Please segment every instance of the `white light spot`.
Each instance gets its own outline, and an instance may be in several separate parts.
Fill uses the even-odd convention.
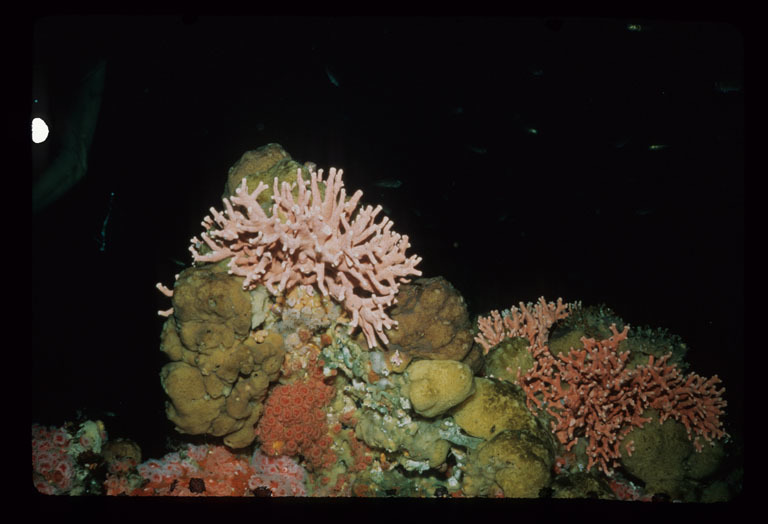
[[[36,117],[32,120],[31,128],[32,126],[32,139],[34,143],[40,143],[44,142],[47,138],[49,134],[49,128],[45,121],[42,118]]]

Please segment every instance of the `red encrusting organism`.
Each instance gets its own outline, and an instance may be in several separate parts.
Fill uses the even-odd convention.
[[[169,453],[160,460],[151,459],[139,465],[136,470],[146,481],[141,487],[134,489],[118,475],[109,474],[105,484],[109,495],[126,494],[136,496],[242,496],[250,494],[249,480],[254,473],[253,467],[248,460],[234,454],[224,446],[194,446],[190,444],[186,451]]]
[[[291,456],[302,455],[312,469],[327,468],[336,462],[336,455],[331,448],[332,440],[330,435],[324,408],[330,403],[335,394],[335,388],[323,381],[322,369],[311,366],[314,370],[306,380],[275,386],[265,403],[264,412],[256,428],[256,435],[260,439],[263,452],[269,456],[286,455]]]

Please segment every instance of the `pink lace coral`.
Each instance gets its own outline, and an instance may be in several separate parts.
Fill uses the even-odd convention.
[[[268,186],[261,182],[250,195],[244,178],[235,195],[224,200],[224,213],[213,209],[202,223],[206,230],[201,239],[193,238],[190,249],[196,262],[216,262],[229,258],[229,273],[245,277],[243,287],[248,290],[262,283],[273,295],[297,285],[317,285],[321,292],[341,302],[351,315],[350,332],[359,324],[370,348],[376,346],[376,336],[385,343],[389,342],[383,330],[397,325],[385,312],[385,308],[393,304],[400,282],[408,282],[405,277],[422,273],[414,268],[422,259],[414,255],[406,258],[405,253],[409,246],[408,237],[391,231],[393,222],[384,216],[377,224],[376,219],[382,208],[367,206],[356,211],[362,192],[358,190],[347,201],[341,171],[331,168],[328,178],[324,180],[321,172],[310,172],[310,182],[303,180],[299,168],[296,184],[280,183],[274,178],[272,214],[267,214],[256,199]],[[199,252],[204,242],[211,251],[205,254]],[[299,191],[295,200],[292,193],[296,187]],[[320,188],[322,182],[326,186],[323,194]]]
[[[520,308],[513,306],[501,314],[496,310],[492,310],[488,317],[478,317],[478,334],[474,340],[483,346],[483,354],[487,354],[491,348],[506,338],[517,337],[526,337],[530,342],[532,350],[545,346],[551,326],[557,321],[569,316],[574,304],[565,304],[560,297],[556,303],[547,301],[542,296],[536,304],[520,302]]]
[[[720,381],[717,375],[707,380],[694,373],[683,375],[674,364],[667,364],[670,353],[655,362],[651,355],[648,364],[632,369],[625,367],[631,353],[618,351],[619,343],[628,337],[629,325],[620,332],[613,323],[610,327],[612,336],[605,340],[581,337],[583,348],[579,350],[573,348],[566,354],[552,355],[547,346],[534,349],[535,365],[524,375],[518,374],[518,381],[526,394],[529,408],[535,412],[543,409],[553,417],[551,429],[568,452],[582,435],[587,440],[588,470],[595,465],[610,477],[622,456],[621,443],[633,427],[641,427],[652,419],[642,416],[645,409],[652,408],[660,412],[659,421],[663,422],[669,417],[683,422],[696,450],[702,451],[701,439],[712,442],[727,436],[721,421],[727,402],[723,399],[724,389],[715,387]],[[629,442],[624,446],[628,455],[632,455],[633,443]]]

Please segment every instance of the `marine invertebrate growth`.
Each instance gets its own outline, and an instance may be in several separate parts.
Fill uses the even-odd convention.
[[[265,404],[264,413],[256,428],[256,434],[262,443],[262,450],[269,456],[302,454],[313,469],[327,468],[336,461],[336,455],[330,448],[333,439],[329,436],[324,408],[333,398],[335,391],[333,387],[325,384],[320,376],[315,375],[306,380],[275,386]]]
[[[32,425],[32,452],[33,482],[36,489],[41,493],[51,495],[67,494],[72,495],[92,494],[99,493],[100,489],[93,477],[93,471],[102,461],[100,454],[102,445],[108,438],[102,421],[87,420],[79,424],[67,423],[60,427],[47,427],[36,423]]]
[[[249,479],[249,488],[254,491],[260,488],[266,488],[275,496],[306,496],[306,471],[294,460],[286,456],[268,456],[256,448],[252,457],[251,462],[255,472]]]
[[[568,316],[575,304],[565,304],[560,297],[556,303],[552,302],[547,303],[543,296],[538,302],[525,304],[520,302],[520,308],[513,306],[501,314],[496,310],[491,311],[491,315],[487,317],[479,317],[478,322],[479,334],[475,337],[475,341],[482,345],[484,354],[488,353],[491,348],[506,338],[517,337],[523,337],[528,339],[532,349],[546,345],[549,330],[554,323]]]
[[[614,323],[609,327],[614,335],[603,341],[582,337],[583,349],[571,349],[568,354],[552,355],[546,346],[534,350],[535,365],[525,374],[517,377],[526,395],[530,410],[543,409],[553,417],[552,430],[568,452],[577,443],[580,435],[587,439],[588,470],[594,465],[610,477],[622,454],[622,447],[630,456],[633,450],[632,441],[622,446],[623,439],[633,427],[641,427],[651,420],[642,413],[649,408],[660,410],[660,422],[672,417],[683,423],[697,451],[702,451],[701,438],[711,442],[726,436],[720,419],[727,404],[722,397],[725,390],[716,388],[719,378],[715,376],[707,380],[693,373],[685,376],[678,371],[676,365],[667,365],[668,355],[655,362],[652,355],[647,364],[633,369],[625,367],[631,353],[618,351],[619,343],[627,339],[628,325],[619,333]]]
[[[169,453],[160,459],[149,459],[137,467],[138,473],[146,480],[142,486],[126,493],[135,496],[244,496],[250,494],[249,479],[256,472],[249,461],[232,453],[226,447],[205,445],[197,446],[189,444],[186,450]],[[122,494],[119,490],[110,494]]]
[[[261,283],[274,295],[298,285],[316,285],[323,295],[329,295],[341,303],[351,315],[350,332],[359,324],[370,348],[375,346],[377,337],[385,343],[389,342],[383,330],[397,325],[383,309],[394,303],[400,282],[409,282],[405,277],[422,275],[415,267],[422,259],[417,256],[404,256],[409,244],[408,237],[392,231],[393,222],[386,217],[376,222],[382,206],[357,208],[362,192],[358,190],[347,200],[342,177],[343,171],[331,168],[329,176],[324,180],[322,170],[310,172],[310,181],[303,180],[299,168],[296,185],[284,182],[279,187],[278,178],[274,179],[271,214],[267,215],[256,199],[268,186],[260,181],[254,191],[249,194],[245,177],[234,196],[224,199],[224,213],[211,208],[211,213],[202,223],[206,230],[199,239],[193,237],[190,249],[196,262],[217,262],[228,258],[229,273],[244,277],[243,289],[251,289]],[[292,196],[297,188],[297,197]]]
[[[261,415],[262,407],[270,382],[277,380],[284,357],[283,338],[275,332],[256,339],[251,333],[252,312],[249,294],[241,289],[240,278],[226,274],[224,267],[212,266],[187,268],[180,274],[174,289],[174,315],[165,322],[161,337],[161,350],[172,360],[162,368],[160,376],[163,388],[169,398],[165,412],[179,432],[193,435],[206,434],[222,437],[227,447],[240,448],[249,445],[254,438],[253,427]]]

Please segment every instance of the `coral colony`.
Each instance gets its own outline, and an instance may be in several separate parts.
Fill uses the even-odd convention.
[[[547,303],[542,299],[532,309],[521,303],[519,308],[513,307],[503,319],[496,310],[488,317],[478,319],[481,333],[476,339],[486,349],[507,337],[522,336],[528,339],[534,360],[534,366],[523,375],[517,369],[517,379],[526,394],[529,408],[535,411],[543,409],[553,417],[551,424],[553,432],[568,452],[580,440],[575,434],[581,427],[587,440],[588,470],[595,464],[609,477],[621,456],[621,442],[632,427],[641,427],[652,419],[641,416],[644,411],[651,408],[660,411],[660,423],[671,417],[682,422],[697,451],[702,451],[701,438],[709,442],[726,436],[720,420],[727,402],[722,399],[724,390],[715,387],[720,381],[717,375],[707,380],[693,373],[686,376],[679,372],[676,365],[665,365],[670,356],[666,355],[654,363],[654,357],[650,355],[648,364],[629,369],[625,366],[630,352],[618,352],[619,343],[627,338],[630,325],[618,332],[614,323],[609,327],[613,335],[603,341],[582,337],[583,350],[571,349],[567,355],[553,356],[546,345],[548,330],[555,321],[568,315],[570,305]],[[632,441],[624,446],[628,455],[632,454]]]
[[[421,260],[418,256],[405,257],[409,238],[391,231],[392,223],[386,216],[377,224],[375,220],[382,206],[363,208],[352,218],[362,194],[359,190],[347,201],[342,179],[343,171],[331,168],[328,179],[323,180],[321,172],[311,172],[311,191],[307,191],[299,168],[298,175],[298,198],[294,200],[291,185],[284,181],[278,189],[278,178],[274,179],[272,212],[268,217],[256,199],[268,186],[261,182],[252,194],[248,193],[245,178],[231,199],[224,199],[225,214],[211,208],[212,217],[204,218],[202,239],[211,252],[203,255],[197,250],[201,242],[194,237],[190,249],[196,262],[217,262],[229,258],[229,273],[245,277],[243,287],[247,289],[261,283],[274,295],[298,285],[310,286],[314,283],[324,296],[330,296],[342,303],[352,317],[349,327],[351,333],[359,324],[370,348],[375,347],[377,335],[384,343],[388,342],[383,329],[396,325],[383,309],[393,304],[400,282],[409,282],[403,277],[422,274],[414,268]],[[321,196],[318,183],[325,183],[325,197]]]
[[[714,500],[728,498],[712,487],[728,437],[723,425],[726,403],[718,379],[682,372],[684,347],[665,333],[633,329],[608,309],[544,299],[480,317],[473,326],[459,293],[441,278],[407,280],[421,275],[418,255],[406,256],[409,237],[396,233],[381,207],[359,207],[362,191],[346,196],[341,170],[331,169],[327,178],[307,164],[300,166],[276,143],[247,153],[230,171],[230,191],[221,212],[214,209],[202,222],[206,232],[190,241],[194,265],[177,275],[173,290],[157,285],[174,302],[163,327],[161,349],[170,359],[159,374],[168,399],[165,412],[179,433],[178,442],[164,457],[142,460],[140,448],[128,439],[109,440],[100,420],[32,428],[33,483],[39,493],[155,496],[433,496],[536,497],[548,490],[551,496],[647,500],[659,492],[676,500]],[[685,461],[688,469],[671,475],[657,469]],[[451,304],[449,321],[437,320],[446,304]],[[183,439],[194,434],[195,445]],[[309,167],[309,181],[301,175]]]

